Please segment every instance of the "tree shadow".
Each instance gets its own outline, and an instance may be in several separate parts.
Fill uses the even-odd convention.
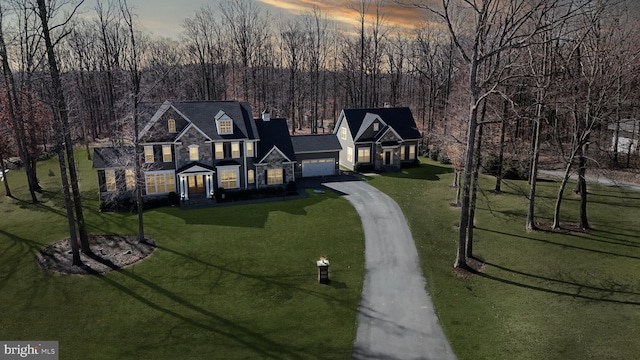
[[[221,336],[245,349],[249,349],[259,356],[266,358],[284,358],[304,359],[308,358],[323,359],[331,359],[331,352],[325,352],[307,348],[297,347],[285,342],[276,341],[248,326],[244,326],[209,309],[199,306],[179,295],[141,276],[126,269],[121,268],[95,254],[95,259],[108,266],[112,266],[114,271],[134,281],[138,285],[129,287],[113,279],[109,276],[95,272],[93,275],[100,280],[150,308],[168,315],[203,331]],[[260,281],[270,286],[284,287],[316,296],[340,306],[355,310],[354,305],[321,293],[301,288],[279,280],[278,276],[264,276],[242,272],[208,262],[163,246],[158,246],[159,250],[166,251],[184,258],[185,260],[199,263],[218,270]],[[147,289],[171,302],[171,306],[165,306],[147,296],[143,295]]]
[[[232,206],[224,206],[196,209],[186,211],[176,207],[164,207],[153,210],[167,215],[181,219],[186,224],[217,225],[250,228],[263,228],[272,212],[283,212],[291,215],[306,216],[307,214],[306,207],[313,206],[328,199],[337,198],[337,195],[331,192],[319,193],[310,192],[307,197],[287,200],[283,201],[275,198],[274,201],[254,203],[250,202],[239,203]]]
[[[520,234],[515,234],[479,227],[475,229],[489,232],[503,235],[513,237],[529,240],[546,244],[558,246],[584,251],[607,255],[609,255],[632,259],[640,259],[640,257],[636,256],[615,253],[601,250],[593,249],[586,248],[571,244],[556,242],[549,240],[541,239],[533,237]]]
[[[524,277],[521,281],[512,280],[483,272],[472,270],[476,275],[487,279],[522,288],[575,298],[592,301],[631,305],[640,305],[640,296],[640,292],[633,291],[629,290],[630,286],[617,283],[613,279],[605,281],[607,286],[599,286],[578,282],[574,280],[557,279],[525,272],[488,262],[484,264],[508,273]],[[542,281],[548,283],[548,286],[537,285],[526,283],[527,277],[534,281]],[[554,283],[557,286],[567,286],[572,288],[576,291],[562,290],[553,288]],[[617,295],[631,297],[631,299],[620,299],[612,298]]]
[[[399,172],[389,173],[381,173],[378,175],[387,177],[413,179],[420,180],[437,181],[441,180],[441,175],[453,173],[453,168],[449,166],[444,165],[430,164],[421,163],[419,166],[403,168]]]

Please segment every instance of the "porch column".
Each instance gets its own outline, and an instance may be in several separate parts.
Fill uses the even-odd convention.
[[[180,176],[180,193],[181,199],[185,200],[189,200],[188,194],[187,177],[185,176]]]
[[[211,197],[211,188],[212,190],[211,183],[212,175],[207,173],[206,178],[205,186],[206,190],[206,197],[209,198]]]

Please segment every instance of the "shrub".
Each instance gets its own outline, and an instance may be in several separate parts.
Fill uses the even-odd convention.
[[[168,204],[172,206],[178,205],[180,200],[180,199],[179,195],[175,192],[170,192],[168,195]]]
[[[357,172],[371,172],[375,171],[375,167],[374,164],[364,164],[360,163],[356,165],[354,169]]]
[[[288,181],[286,189],[287,195],[297,195],[297,186],[295,182],[296,181]]]
[[[451,164],[451,160],[449,158],[445,148],[442,148],[438,150],[437,161],[443,164]]]

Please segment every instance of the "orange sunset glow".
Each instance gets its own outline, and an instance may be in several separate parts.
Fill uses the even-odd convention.
[[[359,9],[362,5],[362,1],[357,0],[257,0],[260,2],[286,11],[292,14],[297,15],[312,11],[314,7],[318,9],[329,18],[340,23],[357,26],[360,22],[360,18]],[[380,10],[385,25],[390,26],[396,26],[407,30],[412,29],[425,22],[425,14],[424,10],[402,6],[394,2],[388,1],[383,1]],[[376,7],[375,1],[371,1],[367,9],[368,24],[375,15]]]

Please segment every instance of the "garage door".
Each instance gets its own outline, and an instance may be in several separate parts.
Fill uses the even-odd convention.
[[[302,160],[302,177],[308,177],[333,175],[335,175],[335,159],[329,158],[324,159]]]

